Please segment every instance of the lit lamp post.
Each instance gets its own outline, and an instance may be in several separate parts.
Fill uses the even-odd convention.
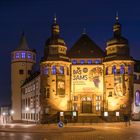
[[[15,113],[14,110],[12,110],[10,111],[11,119],[11,123],[13,120],[13,114]]]
[[[5,118],[6,113],[4,112],[2,113],[3,119],[3,124],[6,123]]]
[[[26,107],[25,110],[27,114],[27,125],[28,123],[28,117],[29,107]]]

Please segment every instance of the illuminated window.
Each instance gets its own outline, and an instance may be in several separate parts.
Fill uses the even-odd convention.
[[[77,64],[77,61],[76,60],[72,60],[72,64]]]
[[[95,60],[95,64],[100,64],[101,62],[101,60]]]
[[[131,67],[132,66],[128,65],[128,74],[131,74]]]
[[[96,102],[96,111],[100,111],[101,109],[100,102]]]
[[[126,66],[122,65],[120,67],[120,74],[124,74],[125,72],[125,67]]]
[[[106,75],[108,75],[108,67],[106,67]]]
[[[64,74],[64,67],[62,66],[60,66],[60,74]]]
[[[107,117],[108,116],[108,112],[104,112],[104,116]]]
[[[16,58],[20,58],[20,53],[18,51],[16,54]]]
[[[56,74],[56,66],[52,66],[52,74]]]
[[[88,64],[92,64],[92,60],[88,60]]]
[[[73,106],[73,110],[76,111],[77,111],[77,103],[74,103]]]
[[[28,59],[32,59],[32,54],[30,53],[28,53]]]
[[[100,101],[101,100],[101,96],[96,96],[96,101]]]
[[[112,74],[116,74],[116,67],[115,64],[112,68]]]
[[[26,53],[24,52],[21,53],[21,58],[26,58]]]
[[[86,62],[84,60],[80,60],[80,64],[84,64]]]
[[[138,90],[136,90],[135,97],[135,104],[136,106],[140,106],[140,91]]]
[[[44,74],[47,75],[48,73],[48,66],[45,66],[44,70]]]

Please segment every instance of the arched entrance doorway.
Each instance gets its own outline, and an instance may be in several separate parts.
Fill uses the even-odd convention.
[[[83,97],[82,100],[82,113],[92,113],[92,101],[91,97]]]

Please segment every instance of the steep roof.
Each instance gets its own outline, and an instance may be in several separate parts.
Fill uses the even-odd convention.
[[[34,51],[35,53],[35,50],[30,49],[28,46],[27,40],[25,35],[24,32],[21,34],[21,36],[20,40],[19,45],[14,51]]]
[[[103,58],[105,54],[104,53],[104,52],[96,43],[92,41],[88,35],[84,33],[85,34],[82,34],[80,38],[78,40],[72,47],[69,51],[68,54],[69,57],[72,58]]]

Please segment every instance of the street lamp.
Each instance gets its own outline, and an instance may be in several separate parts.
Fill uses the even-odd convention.
[[[27,125],[28,123],[28,118],[29,114],[28,116],[29,107],[26,107],[25,110],[27,113]]]
[[[5,117],[6,113],[4,112],[2,113],[3,119],[3,124],[6,123]]]
[[[10,111],[11,119],[11,123],[13,120],[13,114],[15,113],[14,110],[12,110]]]

